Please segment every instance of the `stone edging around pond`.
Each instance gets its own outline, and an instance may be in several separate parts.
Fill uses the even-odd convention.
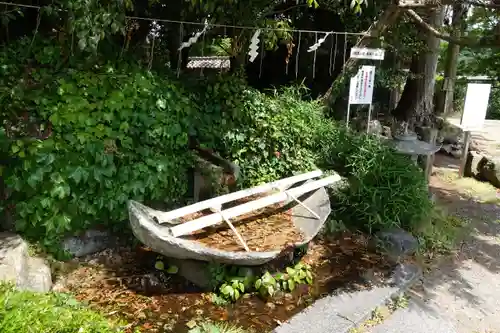
[[[375,286],[371,289],[353,292],[343,292],[339,294],[328,296],[317,301],[275,329],[272,333],[301,333],[305,332],[312,333],[347,333],[354,329],[371,317],[373,310],[383,305],[392,298],[406,292],[413,284],[419,280],[422,275],[422,270],[417,266],[413,264],[398,264],[393,273],[391,280],[391,285]]]
[[[492,157],[480,152],[473,151],[469,151],[464,171],[464,175],[467,177],[471,177],[475,178],[479,180],[488,182],[497,188],[500,188],[500,157]]]

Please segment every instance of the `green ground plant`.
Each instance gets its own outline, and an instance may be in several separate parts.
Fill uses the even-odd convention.
[[[210,283],[214,292],[213,299],[214,303],[222,305],[236,301],[245,293],[257,293],[260,297],[265,298],[273,297],[279,291],[288,292],[292,292],[300,285],[311,285],[313,282],[313,274],[310,266],[300,262],[292,266],[285,268],[283,272],[278,272],[272,273],[266,271],[259,275],[250,268],[215,264],[209,265]]]
[[[244,329],[234,325],[228,323],[220,322],[222,323],[217,322],[215,323],[209,322],[205,322],[191,329],[188,333],[245,333],[249,332]]]
[[[415,235],[418,239],[421,246],[420,253],[425,255],[425,252],[435,254],[446,253],[454,249],[461,233],[467,230],[467,224],[465,220],[454,215],[450,215],[440,207],[434,207],[427,221],[421,225],[419,229],[415,231]]]
[[[113,333],[124,332],[121,323],[117,323],[111,322],[101,315],[89,309],[67,294],[53,293],[36,293],[25,291],[17,291],[11,284],[0,283],[0,323],[0,332],[7,333],[38,332],[57,333]]]

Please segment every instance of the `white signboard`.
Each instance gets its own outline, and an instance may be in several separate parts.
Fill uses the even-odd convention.
[[[349,104],[370,104],[372,103],[374,84],[375,66],[362,66],[356,75],[351,79],[350,83],[349,100]]]
[[[469,83],[467,87],[464,109],[463,111],[460,126],[467,131],[481,128],[483,126],[486,115],[491,88],[491,84]]]
[[[385,51],[384,49],[376,48],[378,49],[372,48],[362,48],[355,47],[351,48],[350,56],[351,58],[364,59],[379,60],[383,60],[385,55]]]

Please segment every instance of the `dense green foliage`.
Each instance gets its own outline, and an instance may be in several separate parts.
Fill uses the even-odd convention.
[[[427,184],[420,169],[411,162],[409,157],[398,154],[385,143],[376,138],[366,135],[360,135],[347,130],[343,127],[325,126],[319,136],[322,162],[323,166],[337,171],[349,180],[349,186],[339,189],[332,198],[333,218],[342,221],[349,226],[355,226],[363,230],[370,232],[388,228],[399,227],[409,230],[415,230],[427,217],[432,208],[428,196]]]
[[[0,322],[0,331],[4,333],[38,332],[57,333],[74,333],[78,332],[87,333],[109,333],[113,332],[117,333],[123,331],[118,326],[111,323],[102,316],[85,307],[73,298],[66,294],[50,293],[43,294],[24,291],[18,291],[8,284],[0,283]]]
[[[180,205],[187,199],[188,170],[194,166],[193,154],[188,148],[188,136],[196,137],[200,144],[239,164],[242,170],[240,186],[245,187],[281,178],[320,167],[326,170],[333,170],[348,178],[351,186],[333,198],[336,218],[370,232],[386,227],[399,226],[410,229],[422,220],[430,206],[423,176],[405,157],[398,155],[378,139],[348,131],[326,118],[317,102],[302,99],[303,89],[285,88],[264,93],[248,86],[242,75],[221,75],[205,78],[185,77],[178,79],[169,74],[146,70],[131,61],[123,61],[120,66],[100,60],[61,62],[62,47],[49,41],[23,39],[0,52],[3,65],[0,71],[0,98],[3,102],[4,128],[2,139],[3,155],[13,157],[2,173],[10,192],[6,203],[13,211],[17,230],[34,239],[42,240],[47,247],[58,246],[61,237],[98,225],[124,230],[127,216],[126,203],[129,199],[162,204],[165,208]],[[19,59],[27,47],[31,47],[32,59],[23,64]],[[408,202],[419,202],[409,210]]]
[[[127,218],[125,207],[127,200],[134,198],[142,201],[163,200],[169,203],[177,202],[185,196],[187,180],[187,168],[192,165],[190,153],[186,149],[189,120],[193,110],[187,94],[171,80],[164,79],[133,66],[116,67],[106,64],[94,66],[90,69],[74,67],[59,69],[52,67],[40,70],[38,66],[30,72],[16,65],[15,53],[0,55],[4,64],[1,79],[4,86],[0,97],[6,110],[15,116],[10,119],[19,122],[11,126],[19,130],[9,134],[10,153],[17,159],[4,173],[5,180],[12,191],[10,200],[16,208],[18,230],[32,236],[43,235],[47,244],[68,231],[74,232],[83,230],[95,224],[116,225]],[[50,126],[47,139],[33,139],[33,133],[29,131],[29,119],[23,123],[25,112],[33,121],[37,119]],[[49,46],[41,48],[39,67],[44,65],[43,55]]]
[[[199,127],[198,133],[201,141],[241,166],[243,173],[243,186],[249,186],[288,176],[297,171],[307,171],[313,169],[315,157],[311,148],[316,134],[315,128],[324,121],[320,106],[315,102],[302,101],[299,90],[291,88],[269,94],[265,94],[247,86],[243,79],[236,77],[229,78],[203,84],[205,92],[201,97],[202,112],[206,120],[209,115],[208,121]]]

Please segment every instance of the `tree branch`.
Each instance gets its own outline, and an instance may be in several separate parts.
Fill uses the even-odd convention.
[[[397,0],[396,2],[399,7],[403,9],[408,9],[429,8],[447,5],[452,5],[457,2],[458,1],[449,0]],[[465,4],[480,7],[488,9],[500,9],[500,3],[498,3],[498,0],[491,0],[491,4],[485,1],[479,0],[457,0]]]
[[[305,4],[301,4],[292,6],[284,9],[282,10],[272,11],[264,14],[263,16],[267,16],[272,15],[282,14],[286,12],[297,8],[309,6],[308,5],[306,2]]]
[[[493,3],[488,3],[478,0],[461,0],[466,4],[468,4],[473,6],[480,7],[488,9],[500,9],[500,3],[496,3],[499,1],[493,1],[495,0],[490,1]]]
[[[456,38],[449,35],[441,32],[423,20],[414,10],[410,9],[404,9],[404,12],[418,25],[424,30],[430,33],[436,37],[458,45],[472,47],[488,47],[499,46],[494,42],[496,41],[479,40],[468,38]]]
[[[396,6],[392,5],[387,7],[378,20],[372,24],[362,37],[356,43],[355,47],[365,47],[371,43],[374,38],[378,38],[386,29],[393,24],[400,15],[400,9]],[[349,58],[343,66],[341,71],[328,90],[320,99],[327,103],[333,103],[330,98],[334,89],[342,84],[347,78],[345,74],[352,70],[359,60],[358,58]]]

